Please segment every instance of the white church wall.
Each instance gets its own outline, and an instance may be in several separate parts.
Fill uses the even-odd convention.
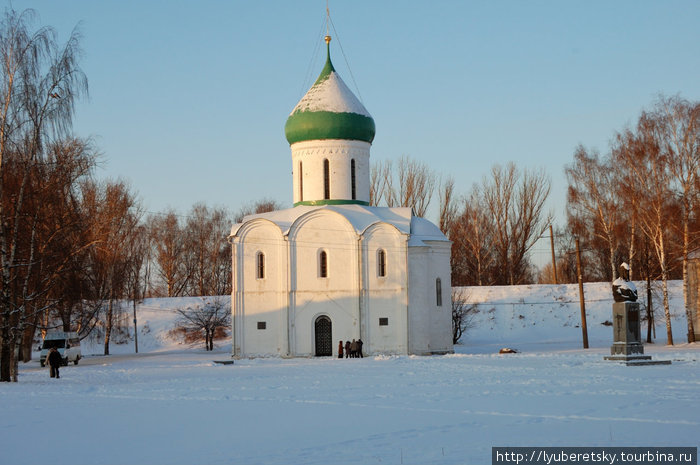
[[[330,318],[332,325],[332,338],[336,348],[338,340],[360,338],[359,319],[359,304],[358,237],[354,229],[344,217],[337,213],[329,210],[319,209],[306,214],[295,222],[288,234],[292,264],[290,273],[291,293],[290,318],[294,322],[291,345],[293,355],[315,355],[314,325],[317,318],[324,315]],[[327,270],[326,277],[321,277],[320,253],[325,251],[327,258]]]
[[[442,306],[436,306],[435,311],[431,313],[430,348],[431,353],[453,353],[454,349],[452,341],[451,271],[450,261],[451,251],[451,243],[446,241],[434,242],[425,242],[431,246],[431,252],[429,255],[430,265],[434,275],[440,278],[442,290]]]
[[[366,291],[363,297],[364,309],[362,322],[364,347],[365,353],[404,354],[408,353],[407,338],[407,244],[408,236],[401,233],[393,226],[385,223],[378,223],[367,229],[363,235],[362,243],[363,263],[363,280]],[[384,265],[380,271],[379,250],[384,252]]]
[[[351,176],[351,159],[355,159],[356,200],[369,202],[370,144],[366,142],[345,140],[317,140],[294,143],[291,147],[292,152],[294,204],[301,201],[320,200],[324,199],[324,167],[323,160],[328,158],[330,171],[330,199],[352,199]],[[299,172],[300,162],[302,167],[303,177],[301,181]],[[303,190],[303,200],[301,196]]]
[[[420,355],[430,353],[429,345],[430,339],[428,328],[430,328],[430,312],[434,310],[436,304],[433,300],[435,286],[430,284],[432,273],[429,266],[428,255],[429,251],[428,247],[410,247],[408,251],[409,287],[409,297],[408,318],[409,332],[408,336],[409,342],[409,353]]]
[[[273,223],[263,219],[258,219],[246,223],[238,233],[238,237],[234,243],[239,254],[238,267],[238,275],[234,281],[234,305],[241,308],[234,308],[234,323],[240,326],[234,333],[234,349],[238,346],[241,356],[287,355],[287,245],[278,227]],[[264,256],[263,269],[259,271],[258,254]],[[241,341],[235,341],[236,335]]]
[[[451,296],[449,255],[450,251],[450,243],[446,241],[428,243],[424,246],[409,248],[409,332],[409,352],[415,354],[428,354],[453,352],[453,347],[451,341]],[[437,288],[436,281],[440,278],[441,296],[441,305],[438,305]]]

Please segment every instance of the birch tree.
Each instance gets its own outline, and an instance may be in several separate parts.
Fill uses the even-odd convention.
[[[617,278],[617,266],[615,262],[615,254],[617,247],[617,235],[615,230],[620,226],[620,195],[615,176],[616,171],[611,164],[610,158],[601,159],[600,155],[596,152],[590,152],[581,145],[576,150],[574,156],[574,162],[565,168],[566,176],[569,184],[567,199],[567,210],[569,217],[569,224],[576,224],[580,225],[575,232],[580,235],[583,228],[603,240],[607,247],[608,253],[608,263],[612,282]]]
[[[637,197],[641,199],[637,213],[641,229],[652,245],[661,270],[662,290],[668,345],[673,345],[668,289],[669,269],[668,258],[669,212],[673,210],[674,200],[670,192],[670,174],[665,154],[661,148],[658,135],[660,128],[657,121],[651,113],[643,112],[634,131],[627,130],[617,136],[620,149],[615,152],[620,158],[620,163],[625,163],[634,177],[632,181]]]
[[[28,210],[32,173],[38,164],[46,162],[47,146],[69,134],[71,126],[75,100],[87,92],[87,79],[78,66],[80,53],[78,32],[74,30],[64,46],[58,45],[55,31],[47,26],[34,29],[35,13],[30,9],[20,13],[8,8],[0,21],[0,56],[2,71],[0,78],[0,275],[1,284],[0,299],[0,381],[17,381],[15,350],[20,340],[28,309],[35,311],[36,297],[44,292],[30,288],[40,260],[38,253],[38,226],[42,221],[37,210]],[[8,178],[8,168],[14,160],[14,166],[22,169],[16,191],[10,194],[5,183]]]
[[[654,109],[654,115],[657,125],[656,135],[663,159],[668,162],[670,187],[672,193],[680,202],[681,207],[680,224],[682,239],[682,264],[683,290],[687,323],[687,339],[689,343],[695,342],[695,331],[693,323],[693,313],[690,303],[688,283],[688,256],[694,244],[691,237],[691,219],[697,206],[698,196],[698,187],[700,183],[700,103],[692,103],[679,97],[660,97]]]

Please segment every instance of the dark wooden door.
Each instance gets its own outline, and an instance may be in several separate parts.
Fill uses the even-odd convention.
[[[332,324],[330,319],[326,316],[319,316],[315,322],[315,344],[316,356],[332,356],[332,352],[333,348],[332,343]]]

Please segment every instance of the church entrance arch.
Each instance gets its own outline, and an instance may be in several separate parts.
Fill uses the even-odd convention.
[[[314,325],[315,341],[315,356],[332,356],[333,345],[332,344],[332,322],[328,316],[322,315],[317,318]]]

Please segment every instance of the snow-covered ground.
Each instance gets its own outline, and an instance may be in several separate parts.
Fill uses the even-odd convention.
[[[81,364],[62,368],[60,380],[49,379],[48,370],[33,362],[21,366],[20,382],[0,384],[0,464],[331,464],[489,464],[492,446],[698,446],[700,442],[700,344],[665,347],[665,328],[658,323],[656,343],[645,348],[656,359],[673,360],[672,365],[630,367],[603,360],[611,343],[612,328],[600,324],[611,317],[610,284],[586,285],[588,325],[591,349],[582,350],[577,286],[537,286],[470,288],[469,300],[482,303],[472,328],[452,355],[435,357],[383,356],[339,360],[333,358],[236,360],[235,365],[219,365],[213,361],[230,359],[230,343],[221,343],[213,354],[198,346],[182,345],[167,335],[174,317],[173,306],[194,304],[173,299],[149,299],[138,309],[140,354],[133,354],[133,343],[112,347],[113,356],[99,356],[100,346],[84,346]],[[685,341],[680,282],[672,287],[675,342]],[[498,356],[499,347],[517,347],[522,353]]]

